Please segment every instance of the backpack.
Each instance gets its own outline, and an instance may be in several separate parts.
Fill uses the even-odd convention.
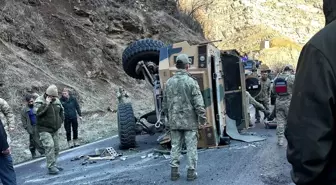
[[[285,96],[289,95],[288,91],[288,87],[287,80],[288,77],[283,75],[280,75],[274,80],[273,85],[274,83],[274,91],[277,95],[281,96]]]

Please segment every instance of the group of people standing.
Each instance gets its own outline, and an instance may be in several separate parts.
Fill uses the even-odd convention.
[[[197,155],[197,139],[198,141],[197,131],[207,123],[204,101],[198,83],[188,71],[190,66],[190,62],[187,54],[179,54],[176,59],[176,65],[177,71],[174,76],[168,79],[163,94],[163,102],[162,106],[164,115],[168,118],[168,123],[165,125],[170,128],[171,140],[171,160],[170,164],[171,168],[171,180],[175,181],[180,178],[179,169],[180,162],[179,158],[182,148],[184,142],[187,149],[188,164],[187,179],[191,181],[197,178],[196,166],[198,158]],[[268,69],[261,69],[261,93],[254,98],[250,95],[249,91],[245,91],[247,104],[248,105],[252,104],[256,109],[256,123],[260,123],[260,116],[259,111],[264,112],[265,118],[269,118],[270,112],[269,103],[272,90],[277,94],[278,100],[276,106],[276,122],[278,122],[278,131],[279,145],[283,145],[284,129],[286,122],[291,95],[294,82],[293,67],[288,64],[276,78],[273,85],[268,77]],[[251,74],[246,69],[245,74],[247,76]],[[279,82],[285,82],[284,84]]]
[[[34,153],[36,147],[40,154],[45,154],[47,162],[47,166],[49,174],[56,174],[64,169],[56,165],[59,152],[59,130],[64,123],[66,134],[67,143],[69,148],[79,146],[78,139],[78,116],[81,121],[81,111],[77,99],[69,94],[69,89],[65,88],[62,92],[62,97],[59,98],[57,86],[51,84],[47,89],[44,95],[37,97],[34,102],[32,95],[27,95],[26,99],[27,107],[23,108],[21,115],[22,117],[22,123],[30,135],[31,141],[30,146],[33,158],[36,154]],[[73,132],[73,137],[70,136]]]
[[[64,88],[60,99],[56,85],[50,85],[42,96],[38,96],[37,94],[29,94],[25,96],[25,105],[22,109],[20,114],[22,125],[29,135],[29,149],[33,159],[37,156],[36,151],[38,151],[41,155],[46,157],[47,168],[49,174],[57,174],[64,169],[57,165],[57,160],[59,153],[59,131],[63,124],[66,132],[66,137],[69,148],[79,146],[78,139],[78,117],[82,120],[80,107],[76,98],[69,94],[69,89]],[[5,100],[0,98],[0,142],[0,148],[2,152],[0,154],[0,176],[3,184],[16,185],[16,178],[11,155],[11,150],[10,146],[11,142],[11,131],[15,130],[14,125],[15,121],[13,111]],[[73,132],[73,137],[70,136]]]
[[[260,115],[259,111],[264,111],[264,117],[267,118],[270,116],[270,99],[272,92],[276,95],[276,102],[273,111],[275,111],[275,118],[274,122],[277,124],[277,129],[278,145],[282,146],[284,142],[284,132],[287,121],[288,111],[290,104],[294,82],[295,77],[294,73],[294,69],[292,65],[286,65],[278,75],[273,79],[273,84],[268,77],[269,68],[262,66],[261,69],[261,76],[260,78],[261,90],[260,94],[255,97],[256,101],[260,104],[254,103],[255,109],[255,116],[256,120],[255,123],[260,123]]]

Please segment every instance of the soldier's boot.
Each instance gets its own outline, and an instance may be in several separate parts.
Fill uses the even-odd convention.
[[[178,180],[180,177],[179,170],[178,172],[178,167],[172,167],[171,170],[171,180],[174,181]]]
[[[63,171],[64,169],[63,168],[59,166],[55,166],[59,171]]]
[[[54,166],[50,168],[48,168],[48,173],[52,175],[55,175],[59,173],[59,170]]]
[[[68,148],[73,148],[73,146],[72,146],[70,141],[67,141],[67,144]]]
[[[254,126],[251,120],[249,120],[249,127],[253,127]]]
[[[80,146],[78,142],[78,139],[74,139],[73,142],[73,147],[77,147]]]
[[[269,111],[265,111],[264,114],[264,120],[268,120],[271,114]]]
[[[279,146],[283,146],[284,141],[283,137],[279,137],[281,138],[278,138],[278,144]]]
[[[196,179],[197,178],[197,174],[194,169],[188,169],[187,174],[187,181],[192,181]]]
[[[45,157],[45,151],[41,150],[43,151],[39,151],[39,152],[41,156],[41,157]]]
[[[36,151],[34,150],[30,150],[31,152],[32,157],[34,160],[37,156],[36,155]]]

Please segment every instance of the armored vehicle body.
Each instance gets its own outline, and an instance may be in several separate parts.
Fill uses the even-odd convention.
[[[211,44],[211,42],[191,45],[186,41],[170,45],[166,45],[161,41],[149,39],[143,39],[130,44],[124,51],[122,58],[123,62],[123,68],[127,75],[136,79],[146,80],[152,87],[153,91],[155,110],[144,115],[138,118],[134,117],[133,109],[131,103],[122,103],[118,105],[118,124],[120,143],[120,148],[125,149],[135,147],[136,143],[136,135],[145,133],[150,134],[161,132],[166,134],[159,138],[160,145],[169,143],[169,133],[165,128],[166,119],[162,112],[162,99],[166,81],[175,74],[177,70],[175,66],[177,55],[183,53],[188,55],[191,62],[191,66],[189,72],[199,84],[203,97],[205,105],[208,124],[205,128],[199,130],[200,136],[198,144],[200,148],[217,146],[224,143],[228,144],[229,137],[226,131],[227,127],[227,117],[236,121],[236,126],[240,128],[248,128],[246,98],[245,93],[246,87],[245,80],[244,67],[239,56],[230,51],[221,51]]]

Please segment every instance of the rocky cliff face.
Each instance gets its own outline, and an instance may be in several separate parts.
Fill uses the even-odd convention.
[[[21,124],[19,112],[24,94],[34,92],[42,95],[50,84],[55,84],[61,90],[65,87],[69,87],[79,100],[84,114],[84,122],[79,126],[80,138],[83,143],[113,135],[116,128],[116,114],[110,111],[116,108],[116,100],[115,91],[118,86],[122,86],[129,92],[134,104],[134,108],[137,115],[153,110],[152,92],[146,83],[129,78],[124,72],[121,65],[121,55],[124,48],[131,42],[143,38],[154,38],[169,43],[187,40],[195,43],[204,40],[200,33],[195,32],[180,22],[177,18],[184,15],[179,14],[174,2],[168,1],[126,1],[100,0],[20,0],[0,0],[0,46],[1,78],[5,80],[5,87],[1,90],[0,95],[8,101],[16,113],[16,129],[13,133],[13,151],[15,162],[19,162],[30,158],[28,147],[29,139]],[[64,128],[61,128],[61,147],[65,147],[65,139]]]
[[[301,48],[310,38],[324,26],[325,22],[322,10],[322,0],[297,0],[293,1],[277,0],[215,0],[208,8],[200,11],[198,15],[198,20],[206,25],[205,29],[207,38],[213,40],[223,39],[223,41],[216,45],[222,49],[230,49],[235,48],[242,52],[247,52],[254,51],[256,58],[260,59],[265,62],[274,66],[279,63],[289,63],[296,64]],[[271,43],[271,49],[260,49],[260,42],[264,40],[269,40]],[[196,0],[185,0],[185,2],[191,3]]]

